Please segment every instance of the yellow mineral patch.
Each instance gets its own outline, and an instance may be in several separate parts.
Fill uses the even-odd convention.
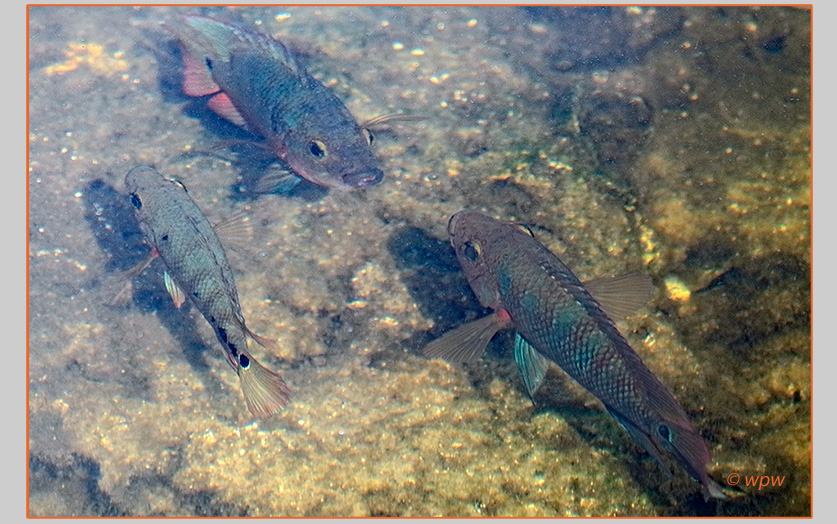
[[[52,407],[57,411],[58,411],[63,415],[65,415],[69,409],[69,405],[65,401],[61,399],[57,399],[52,403]]]
[[[657,249],[657,245],[654,239],[654,231],[650,228],[644,225],[640,225],[641,235],[640,240],[643,247],[643,260],[646,265],[653,261],[659,256]]]
[[[398,322],[398,321],[393,318],[389,316],[387,316],[380,319],[380,324],[389,327],[397,327],[399,323]]]
[[[365,300],[361,299],[355,299],[346,304],[349,309],[354,309],[356,310],[365,308],[368,304],[369,303]]]
[[[564,170],[569,171],[573,171],[573,167],[570,165],[565,163],[552,160],[553,161],[549,161],[549,166],[553,169],[557,171],[562,171]]]
[[[690,299],[691,292],[684,284],[674,277],[668,277],[665,281],[666,290],[668,295],[672,300],[685,302]]]
[[[111,54],[106,54],[102,45],[94,43],[84,43],[72,42],[64,52],[67,58],[65,62],[43,68],[46,75],[63,74],[76,69],[83,64],[88,65],[94,72],[105,75],[124,72],[128,69],[128,63],[122,59],[124,51],[117,51]]]

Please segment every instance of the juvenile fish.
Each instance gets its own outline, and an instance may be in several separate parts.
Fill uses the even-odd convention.
[[[265,139],[269,148],[296,174],[318,185],[337,188],[353,188],[373,185],[382,181],[384,174],[371,149],[372,133],[359,125],[340,99],[307,71],[294,54],[279,41],[268,36],[204,17],[190,16],[184,18],[184,28],[179,32],[185,63],[183,88],[186,95],[198,97],[212,95],[207,105],[217,114]]]
[[[217,338],[224,348],[229,363],[238,375],[247,406],[253,415],[261,419],[275,413],[289,402],[289,390],[281,376],[261,365],[247,350],[247,335],[264,346],[268,340],[251,331],[246,325],[241,310],[232,272],[222,245],[214,229],[180,183],[166,178],[149,166],[137,166],[127,173],[125,183],[145,240],[153,249],[152,257],[159,256],[166,266],[165,284],[177,307],[188,297],[214,329]],[[147,267],[149,260],[141,267]]]
[[[629,314],[650,292],[650,279],[637,275],[599,279],[583,284],[560,259],[535,239],[526,227],[499,221],[478,212],[462,211],[450,217],[448,228],[451,243],[465,275],[482,305],[493,309],[494,313],[453,330],[427,345],[422,351],[428,357],[441,357],[454,362],[466,362],[478,359],[495,333],[502,329],[516,329],[515,357],[528,393],[533,396],[544,377],[549,361],[554,362],[603,403],[606,408],[646,450],[664,464],[662,454],[671,455],[694,478],[701,483],[705,497],[724,498],[721,487],[707,475],[706,464],[712,459],[703,438],[694,430],[685,412],[673,396],[645,365],[618,330],[606,312],[620,316]]]

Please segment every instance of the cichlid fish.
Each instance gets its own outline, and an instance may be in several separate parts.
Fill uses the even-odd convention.
[[[720,485],[709,477],[705,467],[711,455],[703,439],[693,428],[686,413],[666,387],[654,376],[620,333],[608,315],[621,316],[629,314],[648,297],[651,289],[649,277],[636,274],[599,279],[583,284],[560,259],[534,238],[531,232],[523,226],[499,221],[478,212],[462,211],[449,218],[448,232],[458,260],[469,283],[482,305],[494,309],[492,314],[459,327],[427,345],[422,351],[428,357],[442,357],[454,362],[466,362],[478,359],[495,333],[504,328],[517,330],[514,353],[529,395],[533,396],[544,377],[549,361],[554,362],[603,403],[606,408],[646,450],[663,464],[662,455],[669,454],[694,478],[701,483],[705,497],[724,498]]]
[[[154,257],[159,256],[166,266],[165,284],[177,307],[188,297],[214,329],[217,338],[224,348],[229,362],[238,375],[247,406],[254,416],[262,418],[277,413],[289,400],[289,390],[280,375],[264,367],[247,350],[247,335],[264,346],[268,340],[252,332],[246,325],[241,310],[234,280],[224,249],[214,229],[180,183],[166,178],[149,166],[137,166],[126,174],[125,183],[145,240],[153,249],[152,255],[139,269],[146,267]]]
[[[207,105],[217,114],[265,139],[269,148],[296,174],[318,185],[337,188],[355,188],[380,183],[384,175],[371,149],[372,136],[370,131],[359,125],[340,99],[309,73],[294,54],[279,41],[268,36],[204,17],[185,16],[185,28],[179,32],[185,63],[183,88],[186,95],[198,97],[212,95]]]

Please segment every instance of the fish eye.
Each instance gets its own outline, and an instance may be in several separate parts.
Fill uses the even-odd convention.
[[[476,242],[466,242],[463,247],[463,253],[465,257],[469,260],[473,262],[477,261],[481,254],[481,246]]]
[[[131,202],[133,206],[137,209],[141,209],[142,207],[142,203],[140,198],[139,197],[136,193],[131,193],[130,198],[131,196]]]
[[[371,130],[367,129],[368,128],[363,128],[363,131],[367,141],[368,145],[372,145],[375,139],[374,135]]]
[[[319,140],[313,140],[308,144],[308,148],[311,155],[319,159],[326,158],[327,152],[325,143]]]
[[[528,226],[521,224],[516,224],[517,227],[522,231],[532,237],[534,237],[534,235],[530,228]]]
[[[672,438],[672,435],[670,430],[667,425],[663,424],[660,424],[657,429],[658,430],[658,434],[665,440],[669,442],[671,442]]]

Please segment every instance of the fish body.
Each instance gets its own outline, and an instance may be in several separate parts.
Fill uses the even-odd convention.
[[[125,184],[146,242],[162,260],[166,268],[166,285],[178,308],[187,296],[214,329],[217,338],[223,347],[229,363],[238,375],[248,408],[256,417],[266,417],[280,410],[289,401],[289,391],[282,377],[261,365],[248,351],[247,335],[264,345],[266,339],[255,334],[247,327],[242,313],[232,272],[223,247],[214,229],[180,183],[166,178],[149,166],[137,166],[126,173]]]
[[[720,486],[707,475],[706,466],[711,457],[703,438],[694,430],[685,412],[673,396],[645,365],[618,330],[604,309],[625,311],[611,290],[643,287],[639,279],[604,279],[584,285],[561,260],[533,237],[530,231],[519,225],[499,221],[478,212],[463,211],[451,216],[448,227],[451,243],[465,275],[482,305],[494,309],[493,314],[461,327],[429,344],[423,351],[425,355],[445,357],[453,361],[469,361],[478,358],[493,335],[500,329],[516,329],[515,356],[531,396],[543,378],[548,361],[554,362],[603,403],[606,408],[644,448],[662,462],[662,454],[672,456],[690,475],[701,483],[706,496],[724,498]],[[588,287],[608,299],[606,308],[591,293]]]
[[[191,96],[213,95],[208,103],[210,108],[223,117],[265,139],[271,150],[290,167],[294,173],[318,185],[337,188],[354,188],[378,184],[384,175],[371,148],[371,134],[359,125],[340,99],[307,71],[294,54],[279,41],[268,36],[205,17],[190,16],[184,18],[184,28],[179,32],[184,56],[184,92]]]

